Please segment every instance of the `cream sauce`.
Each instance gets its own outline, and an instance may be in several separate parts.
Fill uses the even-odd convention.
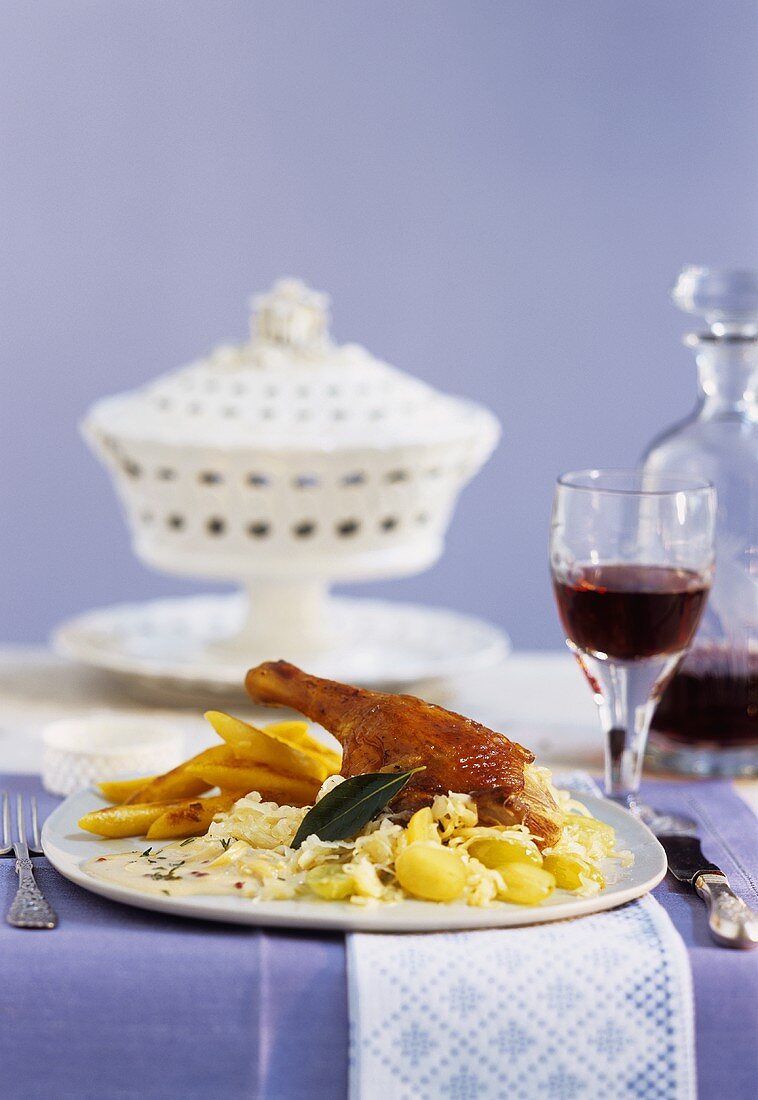
[[[263,876],[242,868],[235,861],[228,859],[225,847],[220,841],[209,842],[205,837],[182,843],[173,844],[160,849],[113,854],[92,858],[83,867],[92,877],[101,878],[149,894],[171,896],[206,895],[237,895],[250,898],[260,896],[263,884]],[[266,877],[276,872],[268,853],[255,853],[266,861]]]

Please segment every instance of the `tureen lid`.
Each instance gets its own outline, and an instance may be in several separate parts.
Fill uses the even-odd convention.
[[[295,279],[281,279],[269,292],[253,297],[249,340],[239,345],[220,345],[206,357],[162,376],[135,391],[103,399],[92,406],[84,426],[117,437],[168,444],[277,449],[325,449],[406,445],[479,435],[496,439],[500,429],[495,416],[481,406],[447,395],[376,358],[358,344],[335,344],[329,332],[329,298]]]

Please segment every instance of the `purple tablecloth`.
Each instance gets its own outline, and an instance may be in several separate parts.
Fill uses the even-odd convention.
[[[341,936],[294,934],[175,919],[118,905],[74,887],[38,858],[37,878],[61,917],[55,932],[26,932],[0,924],[0,1097],[4,1100],[113,1100],[174,1100],[339,1100],[346,1096],[348,1032],[344,942]],[[699,1087],[701,1100],[754,1100],[758,1078],[758,954],[719,949],[708,936],[702,902],[668,877],[655,891],[688,946],[694,979]],[[706,854],[727,872],[736,891],[758,908],[758,822],[726,782],[687,784],[650,782],[645,796],[659,808],[683,811],[701,821]],[[0,905],[6,910],[16,885],[11,859],[0,863]],[[37,780],[4,776],[0,787],[40,793]],[[56,801],[40,795],[47,811]]]

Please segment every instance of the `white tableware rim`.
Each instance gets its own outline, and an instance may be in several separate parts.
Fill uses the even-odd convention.
[[[182,745],[184,738],[183,730],[176,724],[162,718],[140,715],[118,714],[102,711],[80,716],[70,716],[55,720],[44,727],[42,733],[43,746],[56,752],[74,756],[118,757],[130,753]],[[101,727],[109,724],[113,727],[123,726],[125,730],[143,727],[137,740],[126,736],[119,742],[104,743],[98,739],[97,731],[98,723]],[[80,732],[81,739],[78,744],[74,739],[76,729]]]
[[[296,901],[256,902],[241,898],[204,896],[166,897],[140,893],[124,886],[91,877],[81,867],[91,856],[116,851],[138,850],[139,838],[116,841],[101,840],[76,831],[75,821],[84,813],[104,804],[92,788],[68,797],[45,822],[42,838],[43,850],[52,864],[64,877],[91,892],[136,908],[162,912],[175,916],[260,927],[287,927],[328,931],[423,932],[532,925],[596,913],[622,905],[651,891],[664,877],[667,867],[665,852],[648,828],[626,811],[602,798],[581,793],[577,795],[590,811],[619,830],[622,845],[626,836],[634,838],[638,861],[619,882],[592,898],[570,896],[539,907],[505,905],[484,909],[457,904],[443,905],[410,900],[394,906],[363,908],[340,902]],[[643,864],[649,864],[646,874],[641,874]]]

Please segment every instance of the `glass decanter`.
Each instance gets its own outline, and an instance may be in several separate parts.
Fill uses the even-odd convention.
[[[678,308],[704,318],[710,331],[685,337],[685,344],[695,349],[698,371],[698,400],[692,415],[654,440],[642,459],[644,470],[657,474],[686,473],[704,476],[715,485],[718,497],[715,578],[703,619],[690,651],[663,692],[652,721],[649,751],[651,763],[671,770],[698,775],[758,774],[758,272],[687,267],[681,273],[671,296]]]

